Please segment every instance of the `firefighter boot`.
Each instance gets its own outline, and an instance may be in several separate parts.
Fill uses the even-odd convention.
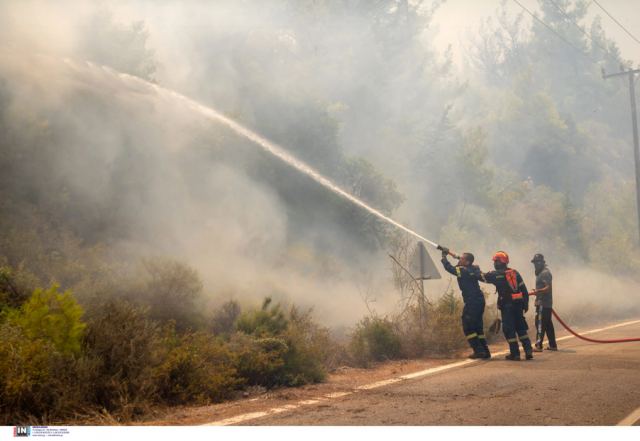
[[[479,335],[478,339],[480,344],[480,348],[481,348],[483,353],[481,358],[485,359],[489,359],[491,358],[491,354],[487,343],[486,337],[483,335]]]
[[[483,354],[480,343],[476,335],[472,338],[468,338],[469,343],[473,351],[467,358],[471,359],[475,359],[482,358]]]
[[[528,360],[533,359],[533,351],[530,339],[527,334],[519,337],[521,343],[524,351],[525,353],[525,359]]]
[[[510,354],[505,356],[505,360],[518,361],[520,360],[520,353],[518,344],[517,339],[513,338],[514,339],[509,339],[509,344]]]

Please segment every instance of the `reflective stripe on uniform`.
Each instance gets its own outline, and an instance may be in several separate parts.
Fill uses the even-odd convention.
[[[508,341],[506,342],[513,343],[517,343],[517,338],[511,338],[506,340]]]
[[[478,337],[480,339],[485,339],[485,335],[483,334],[479,334]]]
[[[476,333],[472,333],[467,335],[466,334],[466,339],[468,340],[478,337],[478,334]]]
[[[456,267],[456,269],[457,277],[461,277],[461,272],[459,267]]]
[[[530,339],[528,338],[530,337],[526,334],[522,336],[518,336],[521,341],[524,340]]]
[[[521,293],[516,293],[512,294],[512,299],[514,300],[518,300],[523,298],[523,294],[520,292]]]

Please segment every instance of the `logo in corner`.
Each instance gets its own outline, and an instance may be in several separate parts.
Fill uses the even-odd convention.
[[[14,429],[14,437],[29,437],[31,434],[31,426],[15,426]]]

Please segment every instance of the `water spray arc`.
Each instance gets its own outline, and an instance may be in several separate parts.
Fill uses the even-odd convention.
[[[270,154],[276,157],[295,169],[309,177],[324,187],[384,221],[434,247],[438,247],[438,244],[428,239],[384,214],[343,189],[305,163],[287,152],[284,148],[261,136],[241,124],[210,107],[204,105],[175,91],[157,85],[138,77],[116,71],[104,66],[97,66],[88,62],[86,64],[89,68],[101,70],[117,77],[121,80],[127,82],[134,82],[156,92],[160,95],[166,96],[180,102],[187,107],[210,120],[220,123],[237,134],[251,141]],[[78,63],[65,59],[65,63],[75,68],[79,68]]]

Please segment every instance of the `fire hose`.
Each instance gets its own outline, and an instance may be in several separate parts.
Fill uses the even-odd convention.
[[[562,320],[554,309],[552,309],[552,314],[566,330],[577,338],[588,342],[605,344],[614,343],[640,342],[640,338],[631,338],[615,339],[603,340],[586,337],[577,333]],[[446,254],[458,259],[461,257],[446,247],[437,244],[437,249],[442,251]],[[497,319],[490,327],[490,332],[498,333],[500,329],[501,323],[501,319]]]
[[[585,341],[593,343],[601,343],[605,344],[612,343],[640,342],[640,338],[632,338],[614,339],[606,340],[594,339],[580,335],[567,325],[559,316],[553,308],[552,310],[552,314],[565,329],[576,337]]]

